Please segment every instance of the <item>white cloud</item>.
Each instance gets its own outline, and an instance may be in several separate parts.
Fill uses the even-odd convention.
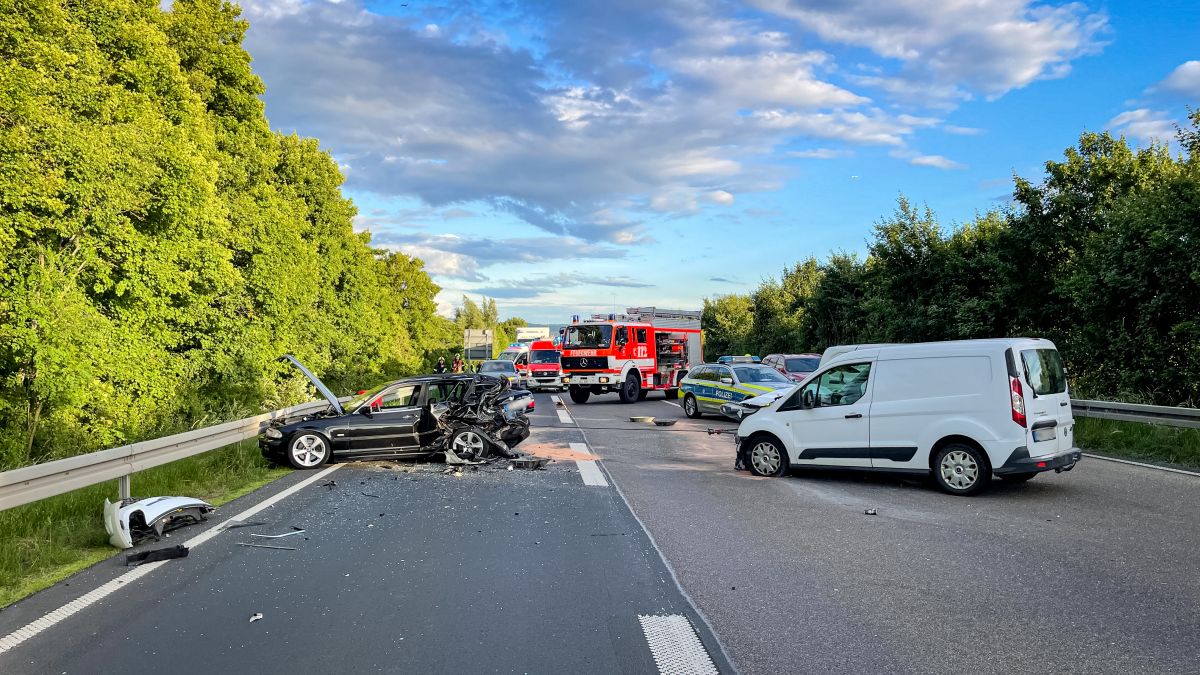
[[[848,151],[844,150],[825,148],[815,148],[815,149],[792,151],[785,153],[787,157],[818,159],[832,159],[849,155]]]
[[[1134,110],[1126,111],[1116,116],[1107,123],[1108,127],[1128,137],[1144,143],[1159,142],[1167,143],[1173,140],[1176,135],[1175,121],[1165,112],[1152,110],[1147,108],[1140,108]]]
[[[708,200],[715,204],[726,205],[732,205],[735,201],[734,195],[727,191],[723,190],[715,190],[708,193],[707,196]]]
[[[943,125],[942,130],[947,133],[956,135],[973,136],[983,134],[983,129],[973,127],[969,127],[954,125]]]
[[[940,155],[924,155],[918,154],[909,159],[910,165],[930,167],[946,170],[953,170],[967,168],[962,164]]]
[[[813,66],[826,63],[828,56],[818,52],[792,53],[772,51],[749,56],[719,56],[697,55],[668,59],[667,64],[676,72],[698,81],[710,87],[724,99],[737,101],[739,106],[747,108],[786,106],[798,109],[811,109],[854,106],[868,103],[869,99],[817,78],[813,74]]]
[[[1200,97],[1200,61],[1192,60],[1183,63],[1177,67],[1163,80],[1150,89],[1157,91],[1164,91],[1192,97]]]
[[[1070,70],[1071,60],[1100,51],[1108,26],[1105,14],[1089,11],[1085,5],[1073,2],[1055,6],[1022,0],[891,0],[883,4],[872,0],[845,0],[833,3],[810,0],[751,0],[761,8],[793,20],[831,42],[865,47],[884,57],[898,61],[904,67],[903,77],[916,89],[923,81],[941,87],[965,87],[995,97],[1039,79],[1063,78]]]

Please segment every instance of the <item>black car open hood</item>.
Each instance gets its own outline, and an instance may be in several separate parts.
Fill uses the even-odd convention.
[[[339,415],[343,415],[345,412],[337,397],[328,389],[321,380],[312,373],[294,357],[290,355],[284,355],[282,359],[289,361],[305,375],[315,387],[328,401],[334,410]]]

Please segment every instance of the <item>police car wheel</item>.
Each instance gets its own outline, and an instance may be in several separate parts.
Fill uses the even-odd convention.
[[[690,393],[685,396],[683,407],[686,416],[693,419],[700,418],[702,414],[699,409],[698,404],[694,396]]]

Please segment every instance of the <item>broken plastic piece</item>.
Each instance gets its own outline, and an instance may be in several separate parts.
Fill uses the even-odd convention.
[[[655,418],[651,416],[632,416],[628,418],[630,422],[641,423],[649,423],[653,422]]]
[[[379,498],[379,495],[367,493],[365,492],[361,492],[361,494],[367,497],[378,498]]]
[[[247,547],[263,548],[270,549],[283,550],[287,550],[294,551],[298,549],[294,548],[261,544],[246,543],[238,542],[237,545]]]
[[[264,525],[267,523],[263,521],[240,522],[242,521],[231,521],[223,527],[224,530]]]
[[[103,514],[106,530],[110,536],[110,544],[121,549],[131,548],[135,543],[147,537],[153,537],[160,541],[165,532],[195,522],[206,520],[207,514],[213,511],[213,506],[193,497],[172,497],[157,497],[122,500],[114,503],[106,499]]]
[[[250,616],[249,621],[251,623],[255,622],[255,621],[263,619],[263,613],[255,613]]]
[[[543,468],[550,461],[548,458],[528,457],[520,457],[522,458],[513,459],[511,466],[518,468],[534,470]]]
[[[251,533],[250,536],[273,539],[278,538],[286,537],[296,535],[303,533],[306,530],[301,529],[293,531],[282,534],[274,535]]]
[[[177,545],[172,547],[143,551],[127,555],[126,560],[126,566],[135,566],[146,563],[173,559],[187,557],[189,553],[189,548],[181,545]]]
[[[876,508],[870,508],[865,510],[865,515],[878,515],[878,509]]]
[[[672,426],[676,424],[677,420],[671,419],[655,419],[653,423],[657,426],[663,427]]]

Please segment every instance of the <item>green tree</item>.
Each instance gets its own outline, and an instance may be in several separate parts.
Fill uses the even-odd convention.
[[[701,322],[705,332],[704,352],[706,360],[713,361],[721,355],[732,354],[743,354],[749,352],[754,319],[754,307],[752,299],[748,295],[729,294],[717,296],[704,300]]]

